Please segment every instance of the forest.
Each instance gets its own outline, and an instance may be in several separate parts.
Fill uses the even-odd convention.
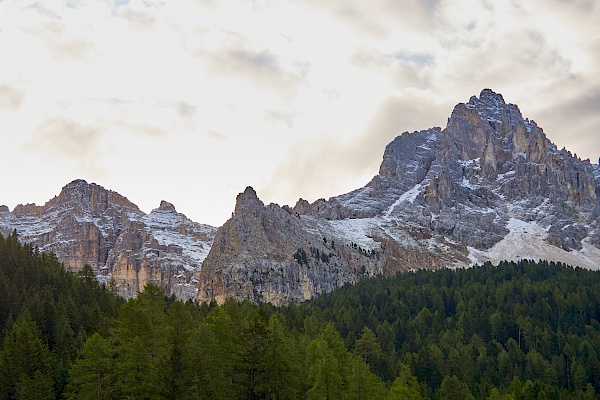
[[[597,399],[600,391],[600,273],[555,263],[527,261],[487,264],[467,269],[406,272],[393,277],[376,277],[345,286],[309,302],[278,307],[229,299],[225,304],[181,302],[166,296],[158,286],[149,285],[134,299],[122,300],[111,287],[98,284],[89,265],[76,273],[67,271],[53,254],[42,253],[30,245],[20,243],[15,233],[0,238],[0,399],[464,399]]]

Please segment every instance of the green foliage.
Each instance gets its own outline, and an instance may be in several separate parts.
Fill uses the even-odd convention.
[[[461,400],[474,399],[468,388],[466,384],[462,382],[454,375],[447,375],[443,380],[441,386],[439,390],[439,398],[443,400]]]
[[[427,397],[437,397],[444,378],[455,375],[476,398],[486,398],[494,387],[504,396],[522,397],[526,381],[542,384],[540,391],[535,385],[527,388],[550,396],[568,393],[573,397],[585,392],[589,384],[596,394],[600,389],[600,360],[597,350],[600,346],[600,273],[550,262],[533,262],[525,260],[518,263],[504,262],[497,266],[487,265],[467,269],[409,272],[390,278],[377,277],[349,285],[304,304],[291,312],[292,306],[282,308],[290,326],[306,333],[315,332],[312,327],[332,322],[348,347],[364,357],[378,376],[390,385],[398,374],[398,362],[404,363],[425,387],[423,394]],[[369,346],[358,341],[377,342],[381,349],[381,358],[367,356]],[[511,389],[514,377],[523,383],[519,393]]]
[[[0,327],[1,361],[0,376],[0,398],[53,398],[64,391],[68,376],[68,368],[85,342],[86,338],[97,331],[104,332],[116,314],[122,300],[113,295],[97,282],[90,267],[85,265],[79,273],[73,273],[66,270],[53,254],[41,253],[30,245],[19,243],[16,232],[6,237],[0,236]]]
[[[394,381],[390,389],[387,400],[422,400],[423,396],[420,392],[420,386],[416,377],[411,374],[410,368],[406,365],[400,363],[399,368],[399,375]]]
[[[41,333],[26,310],[14,324],[4,339],[0,363],[1,389],[4,398],[33,398],[34,393],[44,398],[53,397],[52,388],[52,379],[55,364],[47,344],[43,340]]]
[[[166,297],[160,288],[149,284],[137,298],[124,302],[96,282],[92,269],[86,266],[77,274],[66,271],[53,255],[39,253],[12,235],[0,238],[0,380],[0,399],[25,398],[107,399],[114,398],[159,399],[459,399],[478,398],[496,400],[597,398],[600,390],[600,273],[553,263],[509,262],[466,269],[410,272],[391,278],[377,277],[346,286],[313,301],[279,307],[227,300],[224,305],[182,303]],[[294,257],[301,264],[308,262],[308,254],[299,248]],[[310,257],[325,262],[323,252],[311,247]],[[323,243],[334,249],[334,243],[325,239]]]
[[[101,400],[113,398],[113,390],[115,378],[113,367],[113,354],[108,342],[97,333],[95,333],[87,340],[85,345],[72,365],[70,371],[70,381],[67,387],[66,394],[67,399],[72,400]]]

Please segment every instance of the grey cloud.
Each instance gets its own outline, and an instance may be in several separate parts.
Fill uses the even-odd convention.
[[[578,12],[588,13],[592,11],[596,8],[596,0],[554,0],[549,4],[556,6],[558,6],[562,8],[567,7],[571,8],[574,7]]]
[[[410,0],[406,1],[384,0],[375,0],[368,2],[358,0],[341,2],[334,0],[309,0],[308,3],[314,7],[325,9],[334,19],[339,20],[375,38],[386,37],[398,24],[427,32],[430,28],[440,2],[439,0]]]
[[[452,109],[444,105],[433,105],[428,101],[412,98],[401,98],[393,97],[385,101],[379,108],[364,131],[351,142],[337,141],[332,136],[322,135],[316,141],[312,139],[299,142],[291,151],[284,164],[275,171],[268,186],[260,189],[261,193],[265,193],[266,198],[274,201],[283,199],[291,204],[299,198],[312,199],[331,196],[355,189],[364,184],[376,174],[386,145],[395,137],[405,131],[426,129],[445,121]],[[347,187],[348,182],[354,183],[356,187]]]
[[[387,55],[378,53],[370,49],[360,49],[353,54],[352,54],[350,58],[350,62],[354,65],[364,68],[380,70],[382,71],[386,69],[390,68],[393,63],[394,59],[392,55]]]
[[[11,110],[17,110],[19,109],[24,98],[24,93],[21,92],[7,85],[0,85],[0,108],[3,108]]]
[[[286,124],[288,128],[293,128],[294,124],[294,119],[297,114],[291,111],[283,110],[268,110],[266,113],[268,117],[273,120],[282,122]]]
[[[98,148],[100,139],[102,134],[99,129],[89,126],[84,125],[72,120],[61,118],[52,118],[44,121],[37,129],[32,139],[27,144],[28,148],[37,152],[51,160],[60,160],[64,159],[74,161],[79,168],[91,174],[101,174],[103,170],[95,162],[99,154]]]
[[[400,51],[395,55],[395,59],[401,61],[405,62],[412,63],[422,66],[429,66],[433,64],[434,58],[432,54],[426,53],[416,53]]]
[[[484,87],[492,87],[501,92],[521,82],[531,82],[539,84],[551,81],[570,80],[576,79],[571,62],[545,41],[536,31],[522,31],[513,33],[501,38],[487,42],[478,48],[463,51],[464,55],[445,73],[450,74],[444,83],[454,93],[464,93],[468,92],[477,93]],[[443,59],[438,61],[443,65]]]
[[[144,0],[140,3],[134,2],[133,4],[128,0],[118,0],[113,2],[112,7],[112,14],[127,21],[131,30],[144,30],[152,27],[156,21],[156,7],[162,5],[162,2],[157,3],[149,0]]]
[[[180,117],[186,119],[192,119],[198,111],[198,106],[184,101],[166,101],[158,103],[160,106],[168,108],[174,108]]]
[[[600,154],[594,153],[592,149],[600,149],[600,111],[600,86],[585,89],[581,87],[588,85],[576,83],[578,90],[575,94],[571,94],[572,89],[567,87],[568,83],[561,83],[549,88],[544,92],[537,94],[536,98],[546,99],[547,105],[535,115],[536,122],[546,131],[547,136],[561,147],[565,147],[582,158],[590,158],[593,163],[597,163]],[[556,97],[554,93],[564,93],[564,96]]]
[[[128,21],[130,28],[137,30],[144,30],[150,28],[155,24],[156,20],[156,15],[152,12],[148,11],[136,10],[130,9],[132,8],[125,7],[124,10],[119,12],[118,15]]]
[[[433,68],[435,65],[435,57],[432,53],[422,52],[417,53],[405,51],[399,51],[394,54],[382,54],[376,53],[371,50],[362,49],[351,55],[350,62],[360,67],[374,70],[382,74],[386,74],[392,77],[397,86],[404,88],[410,87],[425,88],[429,87],[432,78]]]
[[[295,97],[298,87],[305,83],[305,71],[302,65],[297,66],[297,71],[291,72],[282,67],[277,56],[268,50],[264,49],[259,51],[246,49],[243,45],[220,52],[215,52],[207,54],[210,67],[214,73],[223,74],[241,77],[259,86],[264,86],[276,91],[281,97],[287,100]]]
[[[183,102],[179,102],[177,106],[177,110],[180,116],[187,118],[192,118],[196,113],[198,109],[199,108],[195,105],[191,104],[181,101]]]

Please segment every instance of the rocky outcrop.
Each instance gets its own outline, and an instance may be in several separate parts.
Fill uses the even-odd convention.
[[[34,204],[18,205],[11,213],[6,206],[0,211],[0,232],[7,234],[16,229],[21,241],[31,243],[43,251],[53,251],[68,269],[77,271],[87,264],[93,268],[100,280],[105,281],[113,280],[120,294],[126,297],[134,296],[148,283],[156,284],[164,288],[167,294],[173,294],[182,299],[194,299],[197,294],[197,274],[210,248],[216,228],[195,223],[175,211],[174,205],[163,201],[159,207],[146,215],[135,205],[119,194],[95,184],[89,184],[82,180],[76,180],[65,186],[60,194],[41,207]]]
[[[249,299],[256,302],[265,301],[280,304],[292,301],[303,301],[357,279],[381,273],[384,265],[381,249],[369,251],[342,244],[336,245],[336,237],[321,235],[317,228],[318,222],[302,218],[290,211],[273,204],[266,206],[258,198],[253,188],[249,187],[238,195],[235,210],[231,219],[218,229],[210,252],[205,261],[199,276],[198,300],[223,302],[226,298]]]

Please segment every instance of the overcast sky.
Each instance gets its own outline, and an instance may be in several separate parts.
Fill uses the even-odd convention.
[[[164,199],[174,203],[178,211],[198,222],[221,225],[233,211],[236,195],[250,184],[265,203],[294,204],[299,197],[312,201],[348,192],[364,185],[377,173],[385,145],[400,133],[445,125],[454,105],[487,88],[502,94],[507,102],[518,104],[524,116],[535,120],[553,142],[597,163],[600,150],[600,7],[592,0],[469,1],[405,0],[187,1],[94,0],[32,1],[0,0],[0,158],[3,169],[0,180],[0,204],[45,203],[70,181],[80,178],[119,192],[148,213]]]

